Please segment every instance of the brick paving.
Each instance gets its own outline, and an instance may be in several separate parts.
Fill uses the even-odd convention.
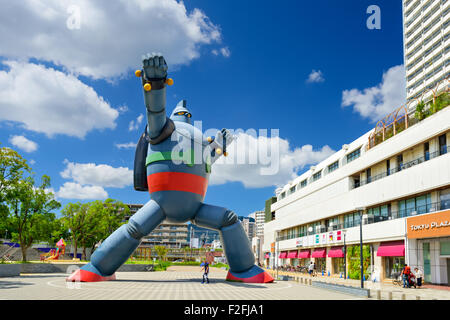
[[[202,274],[199,267],[176,267],[164,272],[118,272],[116,281],[89,283],[65,283],[66,274],[23,274],[19,277],[0,278],[0,299],[15,300],[96,300],[100,299],[111,300],[331,300],[363,299],[360,297],[321,289],[301,284],[294,281],[278,281],[268,284],[249,284],[230,282],[225,281],[226,271],[221,269],[210,268],[210,284],[201,284]]]

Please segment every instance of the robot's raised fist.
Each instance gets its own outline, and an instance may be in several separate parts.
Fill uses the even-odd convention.
[[[168,67],[166,62],[164,58],[161,54],[155,53],[151,53],[153,54],[148,54],[143,56],[143,63],[144,79],[149,79],[147,80],[158,78],[167,78],[167,73]]]

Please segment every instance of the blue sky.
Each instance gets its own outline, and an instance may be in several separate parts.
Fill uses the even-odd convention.
[[[313,164],[371,129],[377,116],[395,108],[399,98],[388,96],[392,85],[403,96],[401,81],[394,81],[403,70],[392,68],[403,64],[401,1],[224,1],[193,0],[182,4],[167,0],[172,6],[141,9],[150,18],[161,11],[168,20],[183,17],[183,5],[189,24],[188,32],[184,18],[155,29],[149,26],[143,13],[142,25],[135,29],[126,24],[127,13],[115,20],[91,22],[91,14],[84,10],[90,5],[82,1],[80,30],[66,30],[60,24],[66,21],[69,2],[48,1],[49,8],[31,8],[19,13],[21,4],[11,5],[2,15],[21,17],[27,15],[25,26],[33,30],[28,39],[15,27],[17,22],[0,19],[0,26],[14,34],[0,34],[0,56],[2,61],[13,61],[18,64],[0,65],[0,142],[19,151],[24,157],[35,162],[32,166],[38,177],[44,174],[50,175],[53,190],[58,194],[64,184],[70,182],[104,191],[111,197],[127,203],[145,203],[149,198],[147,193],[134,191],[132,185],[120,183],[133,167],[134,148],[120,149],[115,144],[136,143],[145,126],[145,120],[137,126],[137,130],[129,130],[130,122],[135,121],[145,111],[140,83],[131,70],[140,67],[140,54],[159,50],[168,58],[169,74],[176,83],[167,90],[167,108],[170,112],[180,99],[186,99],[194,120],[203,120],[203,128],[279,129],[281,139],[290,143],[285,156],[304,155],[306,160],[292,160],[281,177],[273,179],[274,183],[287,182],[292,172],[301,173]],[[230,169],[216,179],[230,182],[210,185],[204,202],[227,207],[244,216],[264,207],[264,201],[273,195],[275,187],[266,181],[250,187],[241,181],[253,176],[231,177],[225,175],[241,175],[239,170]],[[109,183],[82,174],[89,162],[95,170],[101,165],[109,166],[119,179]],[[46,121],[59,112],[60,127],[56,126],[50,134],[48,125],[22,120],[31,115],[23,105],[28,105]],[[381,30],[370,30],[366,27],[367,7],[374,4],[381,8]],[[61,72],[66,82],[46,82],[45,76],[53,73],[52,68]],[[22,143],[13,141],[13,136],[22,136],[35,143],[35,147]],[[59,83],[74,84],[80,90],[58,89]],[[352,90],[347,106],[343,108],[343,92]],[[57,196],[63,204],[73,201],[92,201]],[[107,105],[104,110],[89,112],[103,100]],[[102,67],[101,61],[117,61],[117,65]],[[38,101],[50,101],[52,108],[45,108]],[[6,84],[10,84],[16,96],[10,97]],[[318,81],[307,81],[315,70]],[[71,125],[81,130],[67,132]],[[41,17],[51,8],[46,20]],[[139,36],[135,30],[147,30]],[[104,16],[115,13],[107,9]],[[186,54],[182,49],[188,46],[190,50]],[[92,42],[82,37],[93,37]],[[370,110],[370,116],[361,110]],[[96,10],[107,8],[97,5]],[[179,14],[171,17],[172,10]],[[100,119],[91,121],[98,114]],[[122,167],[122,171],[113,170]]]

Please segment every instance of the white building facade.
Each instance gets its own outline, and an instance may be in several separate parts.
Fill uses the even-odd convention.
[[[446,0],[403,0],[403,25],[404,63],[406,74],[406,85],[407,101],[411,103],[411,108],[415,107],[417,100],[413,99],[427,99],[432,97],[432,89],[439,85],[446,85],[442,82],[449,75],[450,55],[450,2]]]
[[[448,284],[450,271],[449,249],[450,225],[437,235],[411,236],[408,232],[408,220],[438,214],[450,224],[450,148],[450,108],[446,107],[420,121],[414,121],[414,114],[408,114],[401,120],[393,125],[393,135],[383,135],[383,139],[373,144],[374,129],[349,144],[286,185],[277,192],[277,201],[271,205],[272,221],[265,222],[263,248],[264,264],[270,268],[287,265],[292,266],[304,266],[314,261],[318,271],[331,276],[359,277],[360,216],[362,219],[362,234],[365,276],[380,282],[396,277],[406,262],[423,270],[427,282]]]

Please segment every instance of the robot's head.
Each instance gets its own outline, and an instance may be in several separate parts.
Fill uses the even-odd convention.
[[[178,121],[187,123],[191,124],[191,118],[192,116],[190,112],[186,107],[186,100],[181,100],[177,105],[173,111],[170,117],[173,121]]]

